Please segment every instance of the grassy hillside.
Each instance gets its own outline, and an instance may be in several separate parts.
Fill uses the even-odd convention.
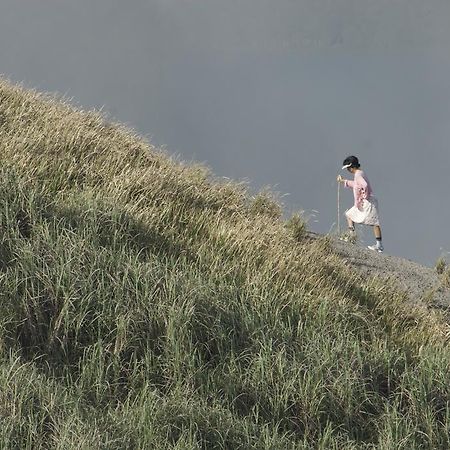
[[[360,278],[335,255],[328,239],[309,240],[302,219],[281,220],[281,206],[267,194],[250,195],[244,186],[214,179],[203,166],[186,166],[165,155],[125,128],[108,123],[97,113],[78,111],[58,100],[31,92],[2,81],[0,87],[0,449],[200,449],[423,449],[450,448],[450,358],[448,325],[437,313],[410,304],[393,287]]]

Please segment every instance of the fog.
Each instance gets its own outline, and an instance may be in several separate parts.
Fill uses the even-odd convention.
[[[303,209],[312,229],[324,233],[336,229],[336,178],[344,158],[352,153],[359,157],[380,202],[385,251],[431,265],[450,249],[449,225],[450,107],[450,3],[446,1],[386,0],[127,0],[0,0],[0,72],[8,79],[42,91],[57,92],[73,99],[76,106],[104,109],[114,120],[124,122],[185,160],[205,162],[219,176],[248,180],[253,190],[269,185],[281,194],[287,213]],[[341,192],[341,212],[352,205],[351,191]]]

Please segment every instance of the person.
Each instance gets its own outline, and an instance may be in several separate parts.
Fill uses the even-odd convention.
[[[375,245],[369,245],[368,248],[374,251],[383,252],[382,235],[379,218],[378,205],[377,199],[373,196],[373,192],[369,181],[365,173],[361,168],[358,158],[355,156],[349,156],[344,160],[342,169],[346,169],[354,175],[354,180],[349,180],[345,179],[339,174],[336,181],[343,183],[345,187],[353,189],[354,199],[354,204],[352,208],[348,209],[345,213],[348,225],[348,235],[342,240],[356,241],[355,224],[362,224],[372,226],[376,241]]]

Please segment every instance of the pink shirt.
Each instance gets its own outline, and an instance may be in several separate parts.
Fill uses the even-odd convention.
[[[354,205],[358,208],[362,207],[363,200],[371,197],[372,191],[368,178],[362,170],[357,170],[354,175],[354,180],[345,180],[344,187],[352,188],[354,196]]]

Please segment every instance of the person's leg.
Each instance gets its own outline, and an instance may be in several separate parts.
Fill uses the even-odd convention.
[[[375,225],[373,228],[374,233],[376,240],[376,244],[372,246],[368,246],[369,249],[374,250],[381,252],[384,250],[382,243],[382,235],[381,228],[379,225]]]
[[[348,231],[341,236],[340,240],[347,242],[354,243],[356,242],[356,238],[355,225],[354,223],[347,214],[347,211],[345,214],[348,226]]]
[[[379,225],[375,225],[377,226],[374,226],[374,232],[375,238],[380,240],[382,239],[381,227]]]
[[[353,221],[347,216],[346,217],[347,221],[349,230],[351,231],[355,231],[355,226]]]

